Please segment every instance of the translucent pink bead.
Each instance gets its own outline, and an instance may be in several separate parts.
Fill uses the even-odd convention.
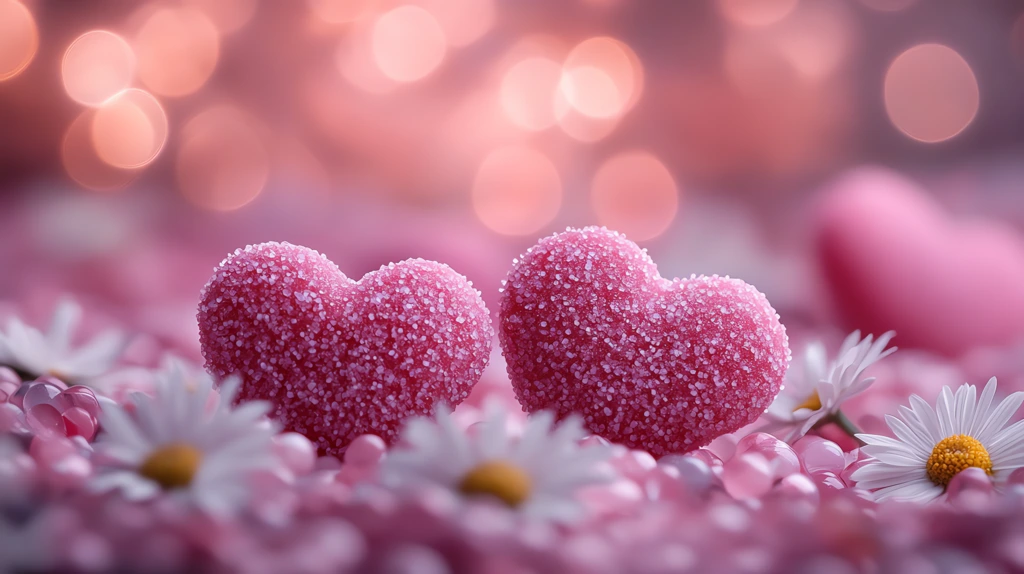
[[[738,499],[749,498],[758,498],[766,493],[771,489],[773,481],[773,473],[771,464],[764,456],[756,453],[744,453],[729,460],[724,467],[722,477],[723,484],[729,494]]]
[[[699,494],[707,491],[715,483],[715,477],[710,467],[699,457],[692,455],[669,455],[659,460],[659,465],[675,468],[679,474],[679,480],[695,493]]]
[[[834,442],[816,436],[808,435],[796,443],[793,448],[799,456],[805,471],[809,473],[822,472],[829,472],[837,475],[841,474],[846,465],[846,456],[843,450]]]
[[[24,410],[24,397],[31,387],[31,384],[22,384],[13,394],[8,397],[8,402]]]
[[[25,414],[26,422],[32,432],[41,437],[66,436],[67,430],[64,420],[60,412],[54,406],[47,404],[39,404],[27,410]]]
[[[637,450],[630,450],[620,456],[613,459],[612,463],[617,470],[623,475],[634,480],[642,480],[645,475],[651,470],[657,466],[657,462],[654,457],[645,451]]]
[[[743,438],[737,443],[736,454],[741,454],[747,452],[754,452],[762,455],[772,464],[775,478],[781,478],[800,471],[800,461],[795,451],[786,443],[767,433],[754,433]]]
[[[51,464],[60,459],[77,453],[76,445],[73,442],[62,437],[45,438],[43,437],[34,437],[31,442],[28,451],[31,456],[38,461],[47,464]]]
[[[21,381],[9,381],[0,379],[0,402],[7,402],[11,396],[15,394],[21,386]]]
[[[817,505],[820,498],[818,487],[811,478],[803,474],[795,473],[782,478],[776,486],[774,492],[778,495],[788,499],[799,500],[804,500]]]
[[[27,385],[28,389],[24,395],[22,409],[27,412],[36,406],[45,404],[53,406],[55,399],[63,390],[55,385],[45,382],[35,382]]]
[[[302,476],[312,472],[316,464],[317,453],[315,445],[304,436],[293,432],[287,432],[274,437],[272,447],[274,452],[287,468],[297,476]]]
[[[955,506],[961,506],[965,509],[969,509],[986,500],[994,491],[992,479],[983,469],[975,467],[969,467],[956,474],[950,481],[946,489],[948,500]]]
[[[723,460],[716,455],[716,454],[705,448],[701,448],[691,452],[686,456],[691,456],[700,460],[710,467],[712,468],[724,466]]]
[[[83,485],[87,479],[88,480],[92,473],[92,467],[90,461],[78,454],[73,454],[57,461],[53,464],[45,468],[46,477],[51,483],[60,488],[77,488]]]
[[[24,433],[29,430],[26,425],[24,414],[17,406],[9,403],[0,403],[0,432]]]
[[[352,465],[361,467],[372,466],[376,466],[387,449],[383,440],[379,436],[368,434],[364,434],[355,438],[349,446],[344,455],[344,462],[348,465]]]
[[[77,385],[69,388],[61,393],[60,398],[67,408],[77,407],[83,409],[94,417],[98,417],[101,411],[99,402],[94,392],[86,386]]]
[[[97,419],[84,408],[76,407],[72,407],[65,410],[62,414],[67,431],[67,436],[80,436],[90,441],[95,437],[98,425]]]
[[[620,479],[608,484],[582,488],[578,495],[592,513],[598,514],[625,511],[644,497],[644,490],[635,482],[625,479]]]
[[[39,383],[48,384],[58,388],[61,391],[67,390],[69,387],[64,381],[57,377],[47,375],[43,375],[45,376],[38,377],[35,382]]]
[[[709,451],[724,460],[730,459],[737,453],[737,438],[731,434],[727,434],[718,437],[705,447]]]

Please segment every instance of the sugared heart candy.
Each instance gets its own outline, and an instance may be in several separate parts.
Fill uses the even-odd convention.
[[[879,333],[891,329],[898,331],[901,346],[926,348],[949,356],[959,356],[977,347],[1004,346],[1024,338],[1024,238],[1005,222],[979,218],[952,218],[925,190],[896,173],[879,168],[860,168],[842,176],[822,198],[816,218],[818,251],[827,280],[847,328]]]
[[[288,430],[305,434],[324,453],[339,454],[355,436],[372,432],[391,442],[405,417],[430,414],[438,402],[454,407],[468,395],[487,363],[493,333],[487,308],[470,282],[445,265],[425,260],[409,260],[385,266],[355,282],[347,278],[332,262],[314,250],[285,243],[266,243],[241,249],[222,262],[202,293],[198,316],[202,349],[208,371],[220,377],[238,373],[243,379],[239,400],[264,399],[274,404],[272,415]]]
[[[693,450],[756,420],[778,394],[790,357],[787,334],[765,296],[743,281],[715,276],[672,280],[662,279],[647,253],[618,233],[592,227],[558,234],[542,240],[516,262],[505,283],[501,300],[499,336],[517,398],[528,412],[551,408],[561,417],[578,412],[591,432],[658,456]]]

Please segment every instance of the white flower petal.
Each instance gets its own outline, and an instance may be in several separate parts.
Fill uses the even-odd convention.
[[[1024,466],[1024,421],[1019,421],[1006,428],[1006,424],[1024,401],[1024,393],[1014,393],[992,408],[997,383],[993,377],[987,384],[978,399],[976,386],[964,384],[954,392],[948,387],[943,387],[933,411],[918,395],[910,396],[911,408],[899,407],[902,420],[891,416],[885,418],[898,440],[875,435],[858,435],[866,444],[860,451],[872,458],[850,476],[858,487],[873,491],[877,500],[893,499],[926,502],[940,496],[944,489],[928,480],[926,466],[931,452],[941,440],[957,434],[969,435],[982,443],[992,460],[993,480],[1004,482],[1013,471]]]
[[[884,488],[874,493],[875,498],[880,501],[889,500],[899,500],[917,502],[927,502],[941,495],[943,491],[942,487],[936,485],[929,480],[925,479],[918,479]]]
[[[922,437],[903,421],[890,415],[886,415],[885,419],[887,424],[896,436],[900,440],[912,447],[916,451],[920,453],[929,453],[934,449],[935,445]]]
[[[891,330],[875,340],[871,334],[861,341],[859,331],[854,331],[846,337],[839,349],[836,360],[828,364],[823,344],[817,343],[808,346],[804,354],[804,369],[800,371],[794,368],[787,371],[784,388],[766,412],[765,417],[771,424],[770,429],[785,440],[790,442],[809,432],[822,418],[838,412],[843,402],[867,389],[875,379],[862,377],[863,372],[873,363],[895,351],[895,348],[885,349],[894,334]],[[822,407],[816,410],[795,408],[811,397],[815,392]]]
[[[138,393],[132,397],[136,409],[131,414],[119,405],[104,404],[102,422],[105,430],[96,443],[96,475],[91,482],[92,488],[105,489],[115,486],[128,498],[146,498],[162,494],[191,501],[208,512],[225,513],[239,511],[248,498],[247,477],[254,469],[271,467],[274,459],[270,449],[275,428],[252,416],[263,411],[264,404],[235,411],[230,405],[207,409],[207,397],[213,381],[203,372],[185,375],[184,364],[173,364],[157,376],[156,396],[152,397]],[[200,468],[187,487],[163,493],[158,484],[139,475],[137,471],[140,462],[170,443],[183,443],[201,452]]]
[[[81,319],[82,311],[81,307],[71,299],[64,298],[59,301],[52,317],[47,339],[51,347],[56,353],[64,354],[70,350],[70,342],[74,329]]]
[[[994,435],[1003,428],[1024,401],[1024,393],[1020,392],[1015,392],[1003,400],[992,412],[986,422],[978,432],[976,438],[983,442]]]
[[[402,432],[403,439],[382,461],[380,471],[382,484],[400,490],[428,485],[450,489],[460,499],[464,498],[457,488],[471,468],[493,460],[502,460],[514,465],[530,478],[530,490],[527,500],[514,511],[525,516],[558,521],[577,517],[581,508],[574,496],[578,488],[607,481],[609,470],[607,461],[612,449],[599,446],[580,447],[578,441],[584,435],[579,417],[569,417],[552,430],[553,414],[544,412],[531,416],[519,438],[515,438],[505,422],[506,412],[489,409],[478,433],[471,435],[457,428],[447,411],[437,411],[432,424],[422,419],[408,423]],[[467,453],[454,455],[461,462],[453,463],[453,444]],[[421,435],[412,440],[409,436],[415,429]]]

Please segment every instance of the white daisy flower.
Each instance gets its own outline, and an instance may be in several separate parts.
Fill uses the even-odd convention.
[[[955,475],[969,467],[979,467],[989,474],[997,486],[1006,481],[1014,470],[1024,466],[1024,420],[1005,426],[1024,400],[1024,392],[1015,392],[997,404],[993,405],[997,385],[996,378],[991,378],[978,399],[975,385],[964,384],[954,394],[948,386],[943,388],[934,409],[916,394],[910,397],[911,408],[900,406],[900,418],[887,415],[887,424],[897,438],[867,434],[856,435],[867,444],[860,450],[873,458],[851,475],[858,488],[872,491],[877,501],[892,499],[927,502],[940,496]]]
[[[115,363],[123,350],[126,340],[120,331],[109,330],[99,334],[81,346],[73,348],[71,344],[72,337],[81,319],[82,308],[71,299],[62,299],[55,309],[49,330],[45,333],[24,323],[17,317],[10,317],[6,330],[0,330],[0,363],[20,371],[24,378],[32,379],[44,375],[52,375],[67,381],[76,381],[97,376],[107,372]]]
[[[863,372],[874,363],[894,352],[897,347],[885,348],[895,335],[893,331],[886,332],[874,340],[872,334],[861,340],[859,331],[855,331],[846,337],[833,361],[829,364],[824,346],[820,343],[811,344],[805,352],[802,371],[794,366],[787,373],[784,388],[764,414],[769,424],[761,430],[778,434],[779,438],[787,442],[792,442],[803,436],[824,419],[837,415],[843,402],[865,390],[874,381],[874,377],[862,378]]]
[[[137,393],[132,394],[133,410],[116,405],[104,405],[101,421],[104,431],[96,442],[94,462],[97,471],[91,485],[95,491],[120,490],[125,497],[134,500],[148,499],[164,493],[189,500],[212,514],[229,514],[246,504],[248,496],[246,478],[254,470],[272,467],[274,460],[270,448],[276,429],[263,418],[271,406],[263,401],[249,401],[236,408],[232,405],[240,381],[236,378],[225,379],[220,386],[219,400],[213,408],[210,403],[213,379],[205,373],[189,375],[182,364],[177,363],[169,371],[158,376],[154,396]]]
[[[384,484],[398,488],[425,485],[438,485],[466,497],[492,497],[528,517],[563,522],[575,520],[582,516],[584,509],[575,496],[581,486],[606,482],[610,477],[611,470],[607,463],[611,453],[609,448],[597,445],[581,447],[579,441],[585,434],[578,418],[572,417],[553,428],[554,416],[549,412],[539,412],[530,418],[520,436],[510,436],[504,409],[490,404],[486,417],[473,434],[461,429],[447,410],[439,408],[434,418],[417,418],[408,422],[402,432],[402,442],[389,453],[381,465],[381,479]]]

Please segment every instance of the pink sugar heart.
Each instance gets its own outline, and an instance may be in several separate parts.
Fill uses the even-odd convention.
[[[392,441],[406,416],[430,414],[438,402],[454,407],[467,396],[487,364],[493,333],[488,310],[470,282],[445,265],[425,260],[409,260],[385,266],[355,282],[347,278],[332,262],[314,250],[285,243],[266,243],[238,250],[222,262],[203,291],[198,314],[202,350],[208,371],[221,377],[237,373],[244,378],[238,400],[264,399],[274,403],[272,414],[288,430],[305,434],[323,452],[337,455],[353,439],[368,432]]]
[[[848,328],[877,333],[896,329],[902,346],[926,348],[953,357],[980,345],[1004,345],[1024,336],[1024,242],[1014,230],[991,220],[953,220],[919,187],[895,173],[875,168],[862,168],[845,175],[825,194],[817,214],[818,253],[829,285]]]
[[[657,456],[693,450],[758,419],[779,392],[790,357],[786,332],[773,308],[761,293],[742,281],[714,276],[672,280],[662,279],[648,254],[623,236],[603,228],[588,227],[546,237],[516,262],[506,281],[501,300],[499,337],[517,398],[528,412],[549,408],[562,417],[579,412],[590,431],[633,448],[643,448]]]

